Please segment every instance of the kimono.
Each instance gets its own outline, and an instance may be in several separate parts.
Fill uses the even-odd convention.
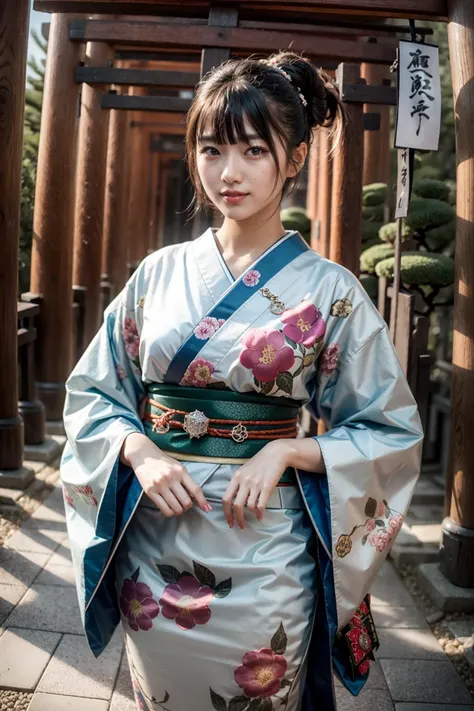
[[[226,267],[211,227],[198,240],[166,247],[146,257],[104,314],[104,323],[68,379],[64,416],[68,441],[62,457],[61,472],[78,597],[87,640],[94,655],[100,655],[120,621],[123,625],[138,708],[171,711],[250,711],[335,709],[334,673],[355,696],[366,682],[376,639],[367,593],[403,522],[420,469],[423,433],[418,412],[384,322],[354,274],[311,250],[298,232],[288,231],[236,281]],[[228,528],[220,499],[239,464],[192,460],[183,462],[214,509],[206,514],[196,506],[182,515],[166,519],[143,491],[132,470],[119,460],[123,440],[132,432],[147,433],[143,415],[148,386],[167,382],[207,397],[222,390],[301,402],[326,424],[326,433],[317,436],[327,474],[297,471],[293,484],[275,487],[262,522],[246,511],[247,529]]]

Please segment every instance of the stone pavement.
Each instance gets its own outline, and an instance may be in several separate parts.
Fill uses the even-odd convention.
[[[122,641],[118,633],[102,657],[95,660],[85,644],[79,617],[66,531],[61,490],[57,481],[52,493],[5,543],[0,554],[0,709],[28,709],[32,711],[136,711],[133,701],[130,680],[124,656]],[[336,682],[339,711],[474,711],[474,701],[391,563],[387,561],[372,590],[373,609],[380,636],[381,645],[367,685],[358,698],[353,698]]]

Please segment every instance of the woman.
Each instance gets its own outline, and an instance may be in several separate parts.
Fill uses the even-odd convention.
[[[102,653],[121,617],[138,708],[174,711],[249,711],[334,709],[333,670],[354,695],[364,686],[377,640],[369,608],[368,590],[401,524],[419,472],[422,432],[416,407],[383,321],[353,273],[311,251],[298,233],[284,231],[279,215],[280,201],[304,165],[313,127],[332,124],[336,144],[344,116],[333,86],[305,59],[287,51],[266,60],[231,60],[213,71],[200,83],[187,121],[187,157],[198,209],[213,205],[224,217],[221,229],[209,229],[196,241],[167,247],[147,256],[105,313],[104,324],[68,380],[65,419],[68,441],[61,468],[80,605],[89,644],[95,655]],[[310,438],[297,437],[297,416],[304,403],[327,424],[326,433]]]

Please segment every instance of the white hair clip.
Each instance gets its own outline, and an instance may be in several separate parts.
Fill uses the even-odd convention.
[[[271,61],[268,61],[270,65],[283,76],[292,84],[297,91],[300,99],[304,107],[307,107],[307,101],[304,96],[300,89],[293,81],[289,74],[282,69],[282,68],[275,64]]]

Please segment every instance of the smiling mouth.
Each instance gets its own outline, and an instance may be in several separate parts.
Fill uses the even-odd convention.
[[[227,191],[220,194],[224,197],[243,197],[249,194],[246,193],[236,192],[229,191]]]

